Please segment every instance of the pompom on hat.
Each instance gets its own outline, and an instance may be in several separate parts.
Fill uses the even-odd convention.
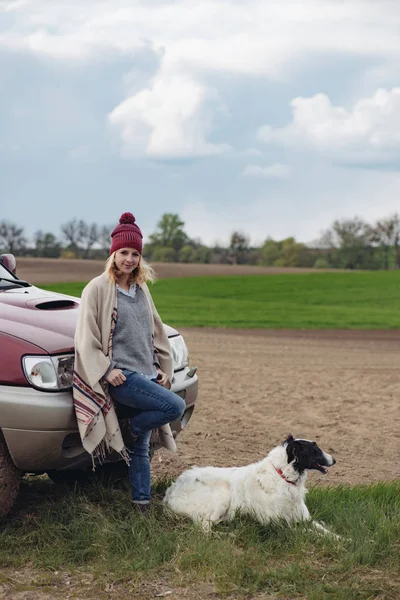
[[[119,223],[111,233],[112,244],[111,242],[110,254],[119,249],[126,248],[134,248],[142,255],[143,238],[142,233],[136,222],[135,218],[132,213],[128,212],[122,214],[119,220]]]

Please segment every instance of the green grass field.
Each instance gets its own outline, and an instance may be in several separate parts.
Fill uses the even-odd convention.
[[[36,569],[39,574],[37,586],[41,589],[62,588],[66,573],[74,582],[74,587],[66,588],[81,597],[82,587],[78,581],[91,578],[90,597],[128,598],[133,585],[136,590],[147,582],[173,589],[179,598],[179,586],[195,585],[200,591],[205,584],[213,584],[218,594],[234,593],[236,598],[256,598],[261,593],[267,593],[269,598],[306,598],[310,600],[342,600],[397,599],[400,582],[400,487],[398,482],[361,487],[312,488],[306,500],[311,514],[346,539],[340,540],[318,535],[301,524],[290,528],[283,524],[263,526],[251,519],[238,516],[232,524],[219,524],[212,535],[206,535],[189,521],[158,511],[150,521],[130,509],[128,483],[122,480],[103,486],[98,480],[82,489],[53,486],[45,477],[25,479],[23,492],[12,515],[0,530],[0,563],[3,569],[0,583],[7,583],[7,569]],[[167,483],[158,481],[154,490],[155,498],[161,499]],[[102,596],[111,583],[118,595]],[[154,591],[148,596],[142,593],[141,598],[155,597]]]
[[[400,271],[386,272],[322,273],[287,275],[216,276],[210,277],[176,278],[160,280],[151,289],[157,307],[164,321],[174,326],[247,328],[334,329],[400,329]],[[41,287],[68,294],[80,296],[85,283],[58,283]]]

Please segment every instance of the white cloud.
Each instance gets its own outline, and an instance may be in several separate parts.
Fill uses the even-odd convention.
[[[348,56],[373,60],[388,77],[388,70],[397,73],[400,51],[398,0],[345,0],[316,0],[268,2],[264,0],[199,0],[195,2],[188,0],[86,0],[67,2],[63,0],[18,0],[6,2],[0,9],[14,23],[0,35],[0,46],[16,52],[25,52],[46,60],[63,61],[72,64],[106,60],[115,55],[134,60],[144,49],[153,53],[158,63],[158,72],[145,75],[154,79],[134,95],[128,97],[111,111],[110,120],[121,137],[125,157],[144,153],[149,156],[201,156],[221,153],[228,146],[209,142],[208,138],[213,126],[213,117],[218,114],[223,98],[223,74],[238,78],[249,77],[264,77],[272,81],[287,79],[308,59],[326,56]],[[294,107],[297,112],[307,110],[303,107]],[[296,99],[305,102],[310,99]]]
[[[286,179],[290,175],[291,171],[290,166],[283,164],[279,163],[275,163],[264,167],[257,165],[250,165],[246,166],[242,174],[247,177],[260,178],[267,178]]]
[[[78,3],[59,0],[28,0],[24,2],[9,2],[1,9],[14,16],[15,22],[12,29],[0,36],[1,45],[59,59],[75,59],[88,60],[107,52],[134,53],[145,44],[165,53],[165,65],[174,70],[191,70],[222,71],[240,74],[266,75],[274,78],[282,76],[286,69],[306,56],[318,53],[351,54],[359,56],[397,57],[400,49],[398,30],[400,19],[397,0],[348,0],[341,2],[334,0],[306,0],[296,3],[291,0],[267,3],[263,0],[241,0],[233,2],[229,0],[165,1],[135,0],[82,0]]]
[[[11,0],[9,1],[4,1],[3,6],[2,4],[1,8],[5,13],[10,12],[12,12],[18,10],[18,9],[26,7],[27,1],[25,0]]]
[[[111,50],[99,39],[92,36],[85,36],[81,33],[76,32],[72,33],[56,35],[50,33],[44,29],[38,29],[23,36],[14,32],[8,32],[0,36],[0,48],[3,46],[10,50],[29,53],[53,60],[63,60],[81,62],[99,56],[103,55]]]
[[[211,89],[188,77],[176,76],[165,76],[161,73],[157,76],[149,87],[126,99],[109,114],[109,121],[121,137],[123,144],[122,152],[124,156],[135,156],[143,153],[152,157],[164,157],[171,158],[215,155],[227,150],[228,146],[208,143],[205,138],[211,131],[213,114],[220,104],[217,94]]]
[[[400,87],[395,87],[390,90],[378,89],[373,96],[361,99],[349,110],[342,106],[333,106],[328,96],[324,94],[317,94],[309,98],[299,97],[291,101],[293,120],[285,128],[275,129],[268,125],[261,127],[258,133],[258,138],[266,142],[292,146],[309,146],[324,152],[340,154],[345,158],[351,156],[378,159],[400,149]]]

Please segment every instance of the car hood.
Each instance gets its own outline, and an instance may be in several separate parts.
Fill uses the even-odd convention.
[[[0,292],[0,330],[8,334],[25,340],[41,348],[51,354],[55,353],[74,352],[74,337],[80,299],[76,297],[43,290],[34,286],[27,288],[10,289]],[[169,337],[177,335],[178,331],[168,326],[164,325],[166,332]]]
[[[42,290],[33,286],[28,288],[12,289],[0,292],[0,330],[11,335],[21,338],[40,347],[47,352],[51,353],[66,352],[73,352],[74,336],[79,305],[79,298]]]

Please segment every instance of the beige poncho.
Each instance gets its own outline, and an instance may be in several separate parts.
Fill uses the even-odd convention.
[[[110,365],[112,354],[112,339],[117,317],[117,294],[116,285],[111,282],[107,274],[104,273],[91,281],[83,290],[75,336],[75,359],[73,383],[73,396],[76,415],[83,446],[94,458],[104,459],[107,451],[115,450],[128,459],[113,402],[108,392],[108,384],[103,378]],[[170,345],[161,320],[155,307],[146,283],[141,285],[149,304],[149,310],[153,317],[153,345],[162,371],[166,373],[171,382],[173,374],[173,364]],[[166,425],[157,430],[160,443],[169,449],[175,451],[176,447],[170,427]]]

